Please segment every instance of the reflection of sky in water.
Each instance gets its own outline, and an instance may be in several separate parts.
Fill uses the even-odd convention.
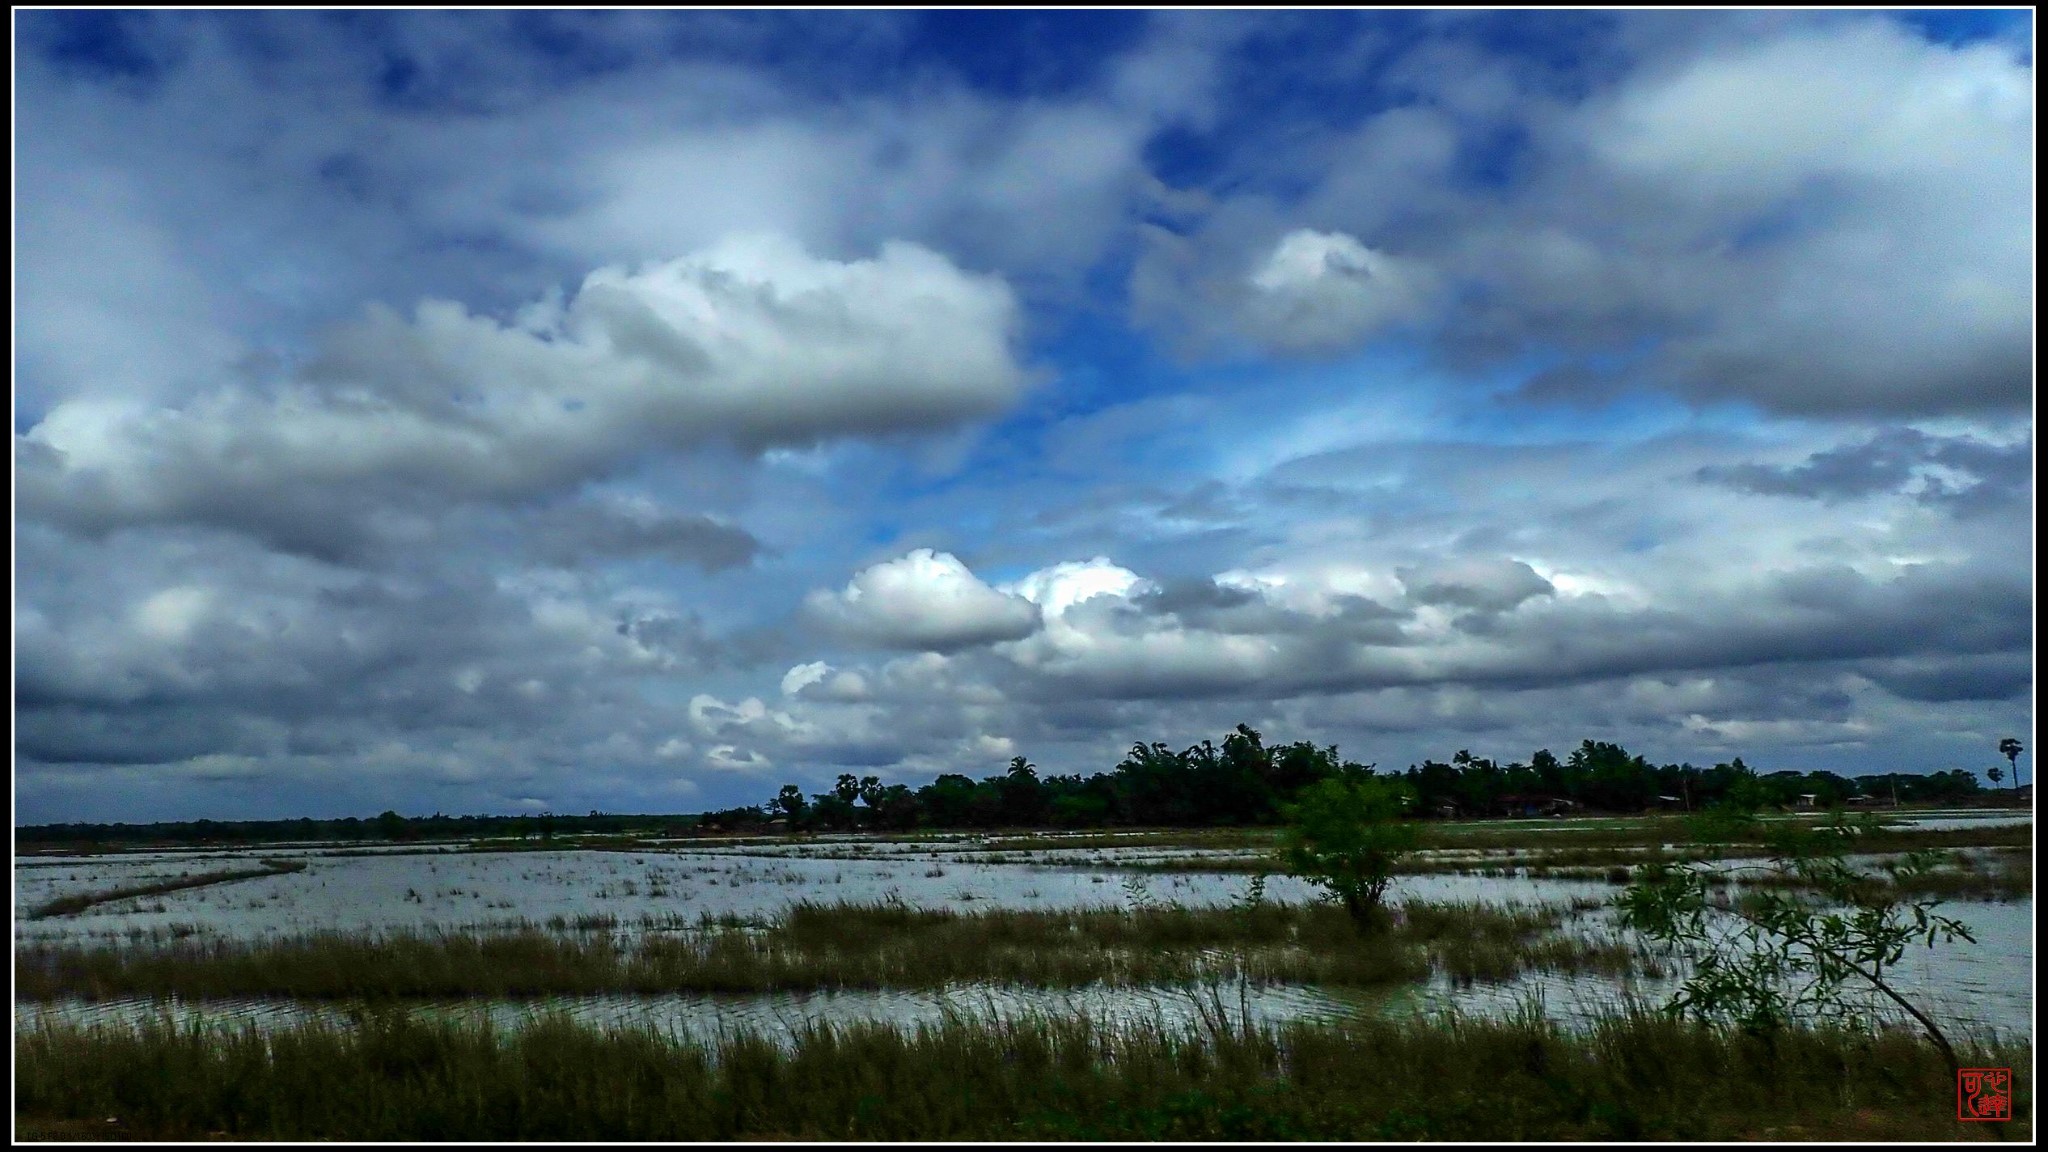
[[[610,914],[628,928],[645,917],[695,919],[702,914],[772,915],[795,901],[866,902],[895,899],[930,908],[1125,906],[1149,902],[1215,907],[1243,896],[1251,876],[1196,873],[1137,873],[1079,867],[983,862],[972,853],[949,854],[922,847],[922,854],[866,860],[671,852],[568,851],[300,857],[270,849],[234,859],[215,853],[187,866],[165,858],[107,857],[16,869],[16,930],[25,939],[124,938],[130,934],[195,929],[203,934],[242,938],[323,930],[440,926],[493,926]],[[170,874],[216,870],[260,855],[308,860],[304,872],[112,902],[70,917],[26,921],[24,910],[55,896],[129,885]],[[1396,878],[1390,894],[1397,899],[1564,902],[1575,896],[1602,897],[1612,890],[1600,883],[1425,875]],[[1270,877],[1267,898],[1285,903],[1312,900],[1318,890],[1291,877]]]
[[[1899,827],[1923,830],[1947,830],[2024,825],[2031,824],[2031,813],[2000,813],[1980,816],[1933,816],[1886,821]]]

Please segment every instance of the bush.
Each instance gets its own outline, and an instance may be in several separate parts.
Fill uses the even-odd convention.
[[[1299,802],[1288,809],[1290,822],[1282,837],[1282,859],[1291,874],[1321,886],[1341,902],[1360,927],[1370,927],[1380,919],[1381,904],[1392,873],[1400,858],[1415,848],[1419,830],[1399,818],[1414,796],[1402,782],[1355,772],[1344,777],[1321,780],[1303,790]]]

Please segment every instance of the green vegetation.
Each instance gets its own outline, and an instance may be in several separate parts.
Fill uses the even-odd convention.
[[[702,1042],[580,1028],[556,1018],[509,1031],[375,1014],[358,1027],[304,1026],[268,1033],[156,1026],[137,1031],[44,1027],[16,1033],[16,1136],[27,1139],[182,1138],[404,1140],[1165,1140],[1169,1139],[1526,1140],[1955,1140],[1995,1135],[1954,1119],[1953,1080],[1939,1051],[1910,1034],[1801,1029],[1761,1038],[1641,1014],[1617,1015],[1579,1036],[1533,1020],[1357,1022],[1271,1029],[1234,1025],[1219,1008],[1205,1028],[1103,1027],[1085,1019],[959,1020],[907,1034],[884,1025],[805,1027],[787,1047],[748,1033]],[[2015,1120],[2007,1138],[2031,1138],[2031,1052],[2024,1046],[1971,1046],[1971,1064],[2014,1068]]]
[[[873,829],[1150,826],[1207,827],[1277,823],[1303,790],[1321,780],[1372,772],[1372,767],[1341,760],[1335,746],[1320,748],[1306,742],[1268,747],[1258,731],[1241,724],[1219,744],[1207,740],[1177,752],[1162,743],[1139,744],[1109,773],[1040,777],[1027,759],[1016,758],[1006,773],[977,780],[951,773],[920,789],[842,774],[833,790],[807,797],[796,784],[787,784],[766,804],[704,814],[703,824],[727,830],[758,830],[774,818],[792,831]],[[1631,814],[1664,808],[1688,811],[1731,800],[1750,806],[1812,803],[1823,808],[1858,799],[1908,803],[1968,801],[1983,794],[1975,776],[1960,769],[1926,775],[1871,775],[1850,779],[1828,772],[1757,774],[1739,758],[1704,769],[1688,764],[1655,765],[1615,744],[1587,740],[1563,759],[1540,749],[1526,762],[1499,763],[1461,750],[1446,763],[1427,760],[1398,776],[1416,798],[1414,813],[1428,816],[1503,817],[1590,810]]]
[[[1629,971],[1635,953],[1617,940],[1554,934],[1570,911],[1418,902],[1402,906],[1389,933],[1364,939],[1339,907],[1263,904],[1250,908],[955,912],[898,905],[797,905],[777,921],[706,920],[697,931],[621,940],[610,932],[569,935],[534,929],[510,933],[420,932],[325,934],[250,942],[175,938],[146,947],[23,942],[15,953],[16,997],[26,1000],[175,995],[187,998],[272,996],[330,1000],[399,997],[536,997],[556,994],[807,991],[824,988],[925,988],[967,982],[1069,987],[1097,982],[1157,985],[1211,979],[1360,987],[1417,980],[1435,969],[1457,980],[1503,980],[1527,969]]]
[[[1770,870],[1796,883],[1803,892],[1755,890],[1723,912],[1712,907],[1707,891],[1721,873],[1711,865],[1648,865],[1618,901],[1623,924],[1662,944],[1677,947],[1693,969],[1666,1010],[1710,1022],[1731,1022],[1754,1034],[1772,1035],[1809,1016],[1854,1019],[1856,1011],[1843,989],[1853,982],[1875,988],[1918,1022],[1953,1070],[1959,1067],[1956,1053],[1939,1027],[1886,978],[1910,944],[1974,940],[1963,923],[1934,913],[1936,898],[1907,899],[1902,893],[1936,866],[1934,853],[1915,853],[1881,863],[1882,878],[1851,867],[1844,857],[1858,830],[1839,817],[1822,830],[1791,829],[1778,835]]]
[[[1281,837],[1281,858],[1290,873],[1319,885],[1337,898],[1360,928],[1376,925],[1380,916],[1382,898],[1397,864],[1417,844],[1417,828],[1399,819],[1414,797],[1400,782],[1359,774],[1323,780],[1303,789],[1300,800],[1287,811],[1291,822]]]
[[[30,911],[29,919],[40,919],[73,914],[97,905],[124,899],[157,895],[177,891],[303,871],[307,867],[304,861],[264,860],[261,868],[223,871],[179,877],[164,881],[62,897],[48,901]]]

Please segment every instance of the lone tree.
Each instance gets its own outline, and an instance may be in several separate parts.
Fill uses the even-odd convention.
[[[1290,873],[1320,886],[1341,901],[1359,927],[1370,930],[1379,923],[1381,903],[1395,864],[1416,845],[1419,830],[1399,817],[1413,800],[1413,792],[1401,781],[1371,776],[1368,770],[1317,782],[1301,792],[1298,802],[1287,810],[1291,822],[1281,840],[1282,858]]]
[[[2022,743],[2018,739],[2011,737],[2006,737],[1999,743],[1999,750],[2001,754],[2007,757],[2012,766],[2012,778],[2015,791],[2019,788],[2019,784],[2017,768],[2017,758],[2024,750]]]

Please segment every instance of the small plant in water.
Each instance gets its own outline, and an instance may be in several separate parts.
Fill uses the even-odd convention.
[[[1138,910],[1144,910],[1156,906],[1157,902],[1142,877],[1130,874],[1123,879],[1122,886],[1131,908]]]

